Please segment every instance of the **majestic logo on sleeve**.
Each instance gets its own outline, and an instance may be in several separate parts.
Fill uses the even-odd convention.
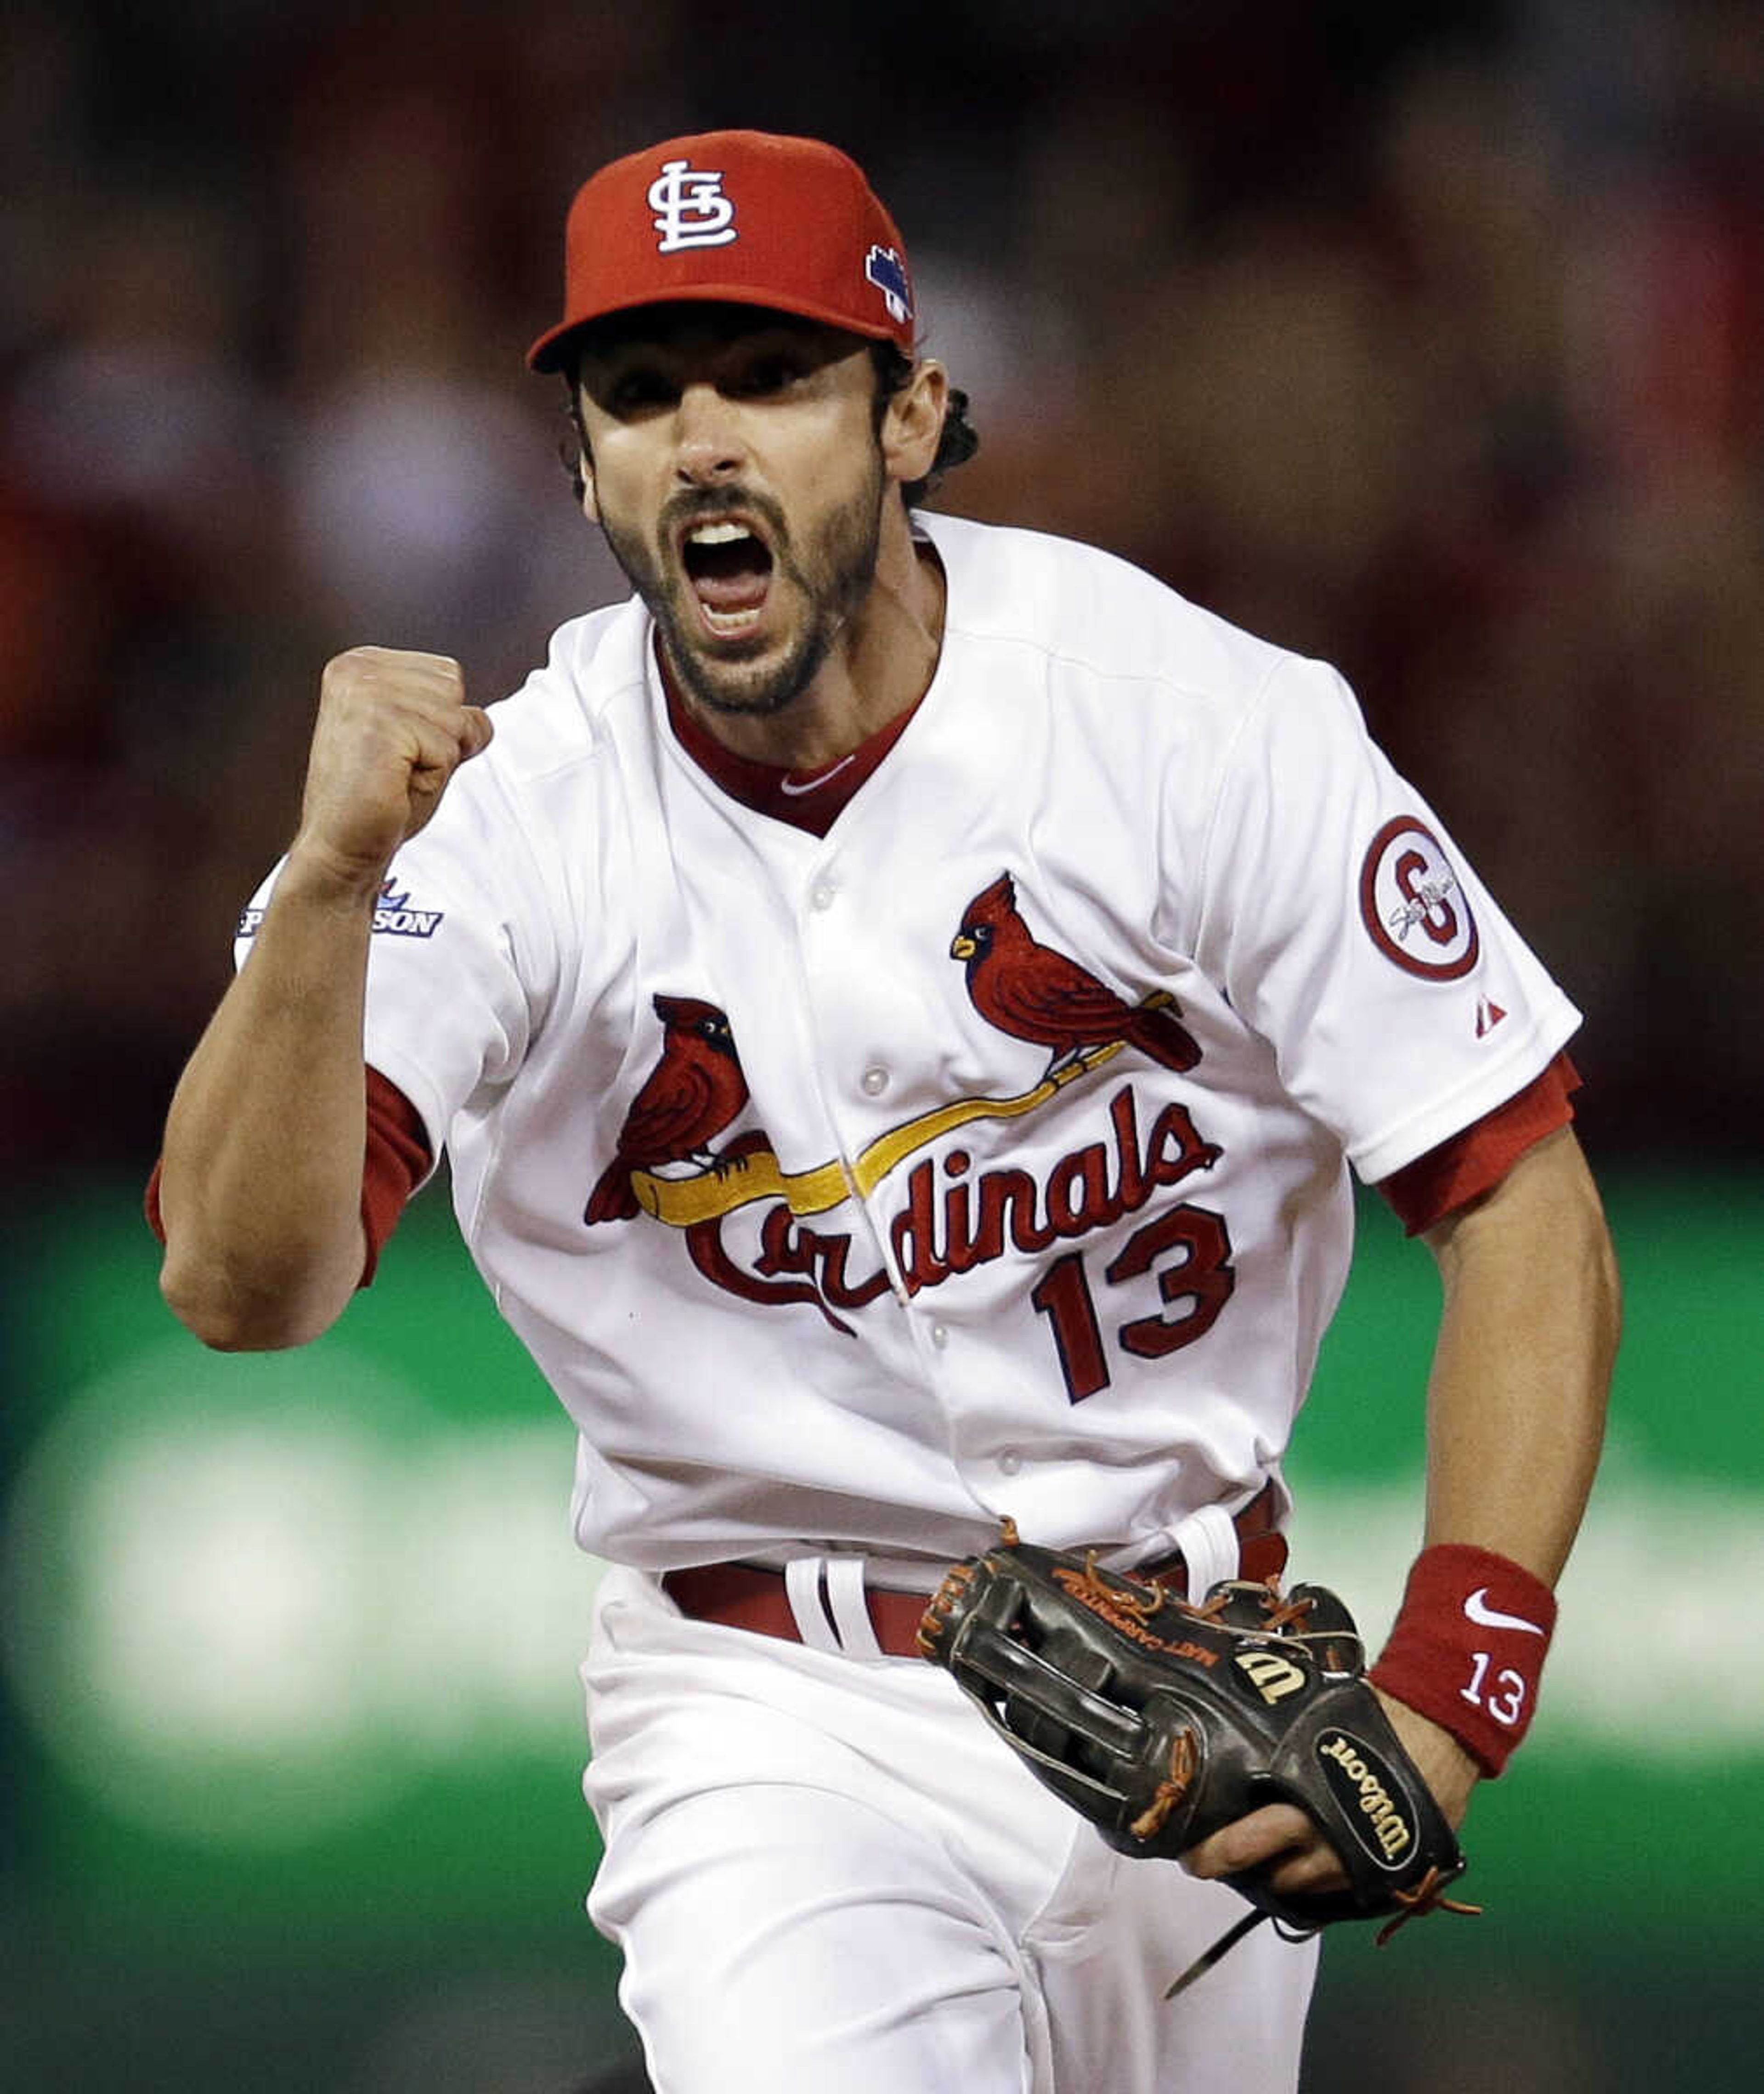
[[[711,1284],[751,1303],[810,1305],[847,1336],[845,1317],[897,1286],[909,1297],[1010,1253],[1034,1256],[1136,1214],[1165,1190],[1214,1166],[1223,1152],[1201,1137],[1185,1105],[1169,1101],[1148,1114],[1130,1082],[1115,1090],[1093,1137],[1036,1171],[1009,1163],[975,1171],[973,1154],[960,1145],[922,1154],[974,1123],[1025,1119],[1122,1053],[1136,1049],[1167,1070],[1189,1071],[1201,1054],[1166,992],[1130,1004],[1075,962],[1030,937],[1006,875],[969,903],[950,952],[966,962],[968,993],[980,1014],[1006,1034],[1050,1051],[1039,1079],[1021,1093],[958,1097],[884,1132],[857,1156],[787,1172],[765,1132],[745,1129],[715,1147],[749,1104],[749,1093],[726,1013],[698,998],[658,994],[652,1006],[663,1027],[660,1054],[625,1114],[614,1155],[590,1193],[582,1218],[590,1227],[648,1215],[683,1233],[692,1263]],[[1202,1334],[1232,1290],[1229,1239],[1221,1218],[1185,1204],[1164,1210],[1134,1233],[1106,1270],[1110,1285],[1154,1275],[1167,1310],[1123,1327],[1126,1350],[1154,1358]],[[910,1163],[896,1212],[875,1222],[893,1254],[890,1266],[853,1273],[854,1234],[816,1225],[849,1201],[866,1200],[897,1169]],[[1036,1292],[1036,1312],[1052,1314],[1063,1303]],[[1068,1371],[1069,1389],[1107,1380]],[[758,1207],[738,1232],[730,1218]]]
[[[1378,949],[1404,971],[1419,977],[1444,981],[1460,980],[1475,967],[1479,956],[1479,939],[1467,897],[1443,848],[1431,831],[1414,817],[1404,815],[1387,821],[1373,839],[1362,863],[1359,895],[1362,921]]]
[[[723,174],[720,172],[693,170],[684,158],[667,161],[647,193],[647,202],[654,213],[658,254],[731,244],[737,239],[734,203],[723,193]]]

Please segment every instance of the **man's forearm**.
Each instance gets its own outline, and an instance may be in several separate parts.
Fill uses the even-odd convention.
[[[1526,1153],[1487,1199],[1428,1232],[1445,1289],[1441,1323],[1429,1384],[1425,1544],[1466,1546],[1478,1566],[1508,1561],[1548,1587],[1558,1577],[1578,1530],[1599,1455],[1620,1314],[1615,1264],[1597,1195],[1573,1133],[1566,1127]],[[1468,1627],[1456,1603],[1442,1613],[1438,1593],[1414,1585],[1423,1564],[1463,1564],[1448,1550],[1416,1566],[1393,1640],[1373,1674],[1393,1725],[1451,1822],[1459,1823],[1483,1766],[1463,1728],[1466,1675],[1452,1675],[1441,1691],[1439,1671],[1463,1656],[1454,1646]],[[1540,1658],[1545,1633],[1542,1625],[1520,1640]],[[1534,1699],[1535,1668],[1522,1692]]]
[[[1523,1156],[1488,1200],[1430,1234],[1445,1291],[1442,1321],[1429,1387],[1427,1543],[1471,1543],[1513,1559],[1549,1584],[1559,1576],[1577,1531],[1599,1455],[1620,1315],[1616,1268],[1597,1194],[1573,1135],[1566,1128]]]
[[[485,712],[467,703],[460,666],[450,657],[371,647],[350,649],[326,665],[303,793],[301,828],[246,966],[230,988],[180,1084],[168,1120],[159,1201],[168,1244],[161,1286],[175,1312],[206,1343],[227,1349],[265,1349],[302,1343],[325,1330],[346,1305],[363,1269],[367,1249],[360,1209],[365,1147],[364,985],[375,896],[395,853],[431,819],[458,767],[488,747],[494,732]]]
[[[167,1241],[161,1287],[172,1310],[204,1342],[225,1349],[264,1349],[303,1343],[327,1328],[350,1301],[366,1258],[360,1206],[365,1132],[362,1004],[374,891],[295,860],[285,870],[260,928],[251,959],[228,989],[178,1085],[167,1124],[159,1201]]]

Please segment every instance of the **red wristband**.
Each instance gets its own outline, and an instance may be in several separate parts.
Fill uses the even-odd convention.
[[[1370,1676],[1374,1684],[1450,1732],[1491,1775],[1499,1774],[1527,1730],[1536,1704],[1538,1681],[1558,1615],[1554,1596],[1542,1581],[1509,1558],[1471,1545],[1451,1544],[1427,1548],[1414,1563],[1393,1633]]]

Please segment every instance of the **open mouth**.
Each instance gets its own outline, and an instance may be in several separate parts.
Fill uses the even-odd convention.
[[[747,524],[732,519],[721,519],[693,524],[684,533],[680,550],[684,573],[710,631],[720,636],[736,636],[758,624],[768,597],[774,563],[770,549]]]

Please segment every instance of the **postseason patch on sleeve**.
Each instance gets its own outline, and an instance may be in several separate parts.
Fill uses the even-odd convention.
[[[373,934],[429,939],[445,919],[445,912],[413,906],[409,891],[396,891],[395,880],[389,876],[382,884],[376,902],[371,926]],[[235,937],[243,941],[254,936],[267,913],[266,905],[254,904],[241,910]]]
[[[431,937],[445,919],[443,911],[413,906],[408,891],[396,892],[394,880],[390,877],[384,883],[376,906],[371,928],[374,934],[424,938]]]

